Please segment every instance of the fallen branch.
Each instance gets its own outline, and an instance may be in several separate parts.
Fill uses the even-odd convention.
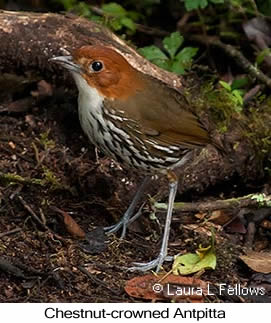
[[[176,213],[185,212],[208,212],[216,210],[235,208],[249,208],[247,207],[256,208],[267,208],[265,207],[271,208],[271,195],[259,194],[252,194],[245,196],[236,198],[232,198],[224,200],[219,200],[204,202],[188,203],[182,202],[178,202],[174,203],[174,209]],[[164,203],[152,202],[155,208],[162,210],[166,210],[168,205]]]

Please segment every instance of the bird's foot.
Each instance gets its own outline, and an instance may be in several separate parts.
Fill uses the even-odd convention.
[[[106,231],[108,233],[115,233],[121,229],[122,226],[122,232],[120,237],[122,240],[125,236],[129,222],[129,218],[127,219],[126,220],[125,215],[119,222],[114,225],[106,227],[104,227],[104,231]]]
[[[127,210],[122,218],[119,222],[114,225],[106,227],[104,227],[104,231],[105,231],[108,233],[115,233],[121,229],[122,226],[122,232],[120,238],[121,239],[123,239],[125,237],[128,225],[135,221],[140,215],[141,215],[144,204],[145,203],[143,203],[136,214],[132,217],[131,218],[132,212],[132,210]]]
[[[125,236],[127,229],[128,225],[132,223],[134,221],[141,215],[144,204],[145,203],[142,204],[137,213],[133,216],[134,213],[136,208],[137,203],[139,202],[142,197],[145,188],[148,184],[150,182],[151,178],[149,176],[144,179],[144,180],[137,191],[137,192],[132,201],[121,220],[116,224],[108,227],[105,227],[104,230],[108,233],[114,233],[116,232],[122,227],[121,239],[123,239]]]
[[[164,261],[172,261],[173,257],[169,256],[165,256],[167,255],[163,253],[160,253],[158,257],[155,259],[149,262],[145,263],[141,263],[135,262],[132,264],[136,265],[127,269],[130,271],[140,271],[145,272],[153,269],[156,268],[155,272],[158,273],[160,270]]]

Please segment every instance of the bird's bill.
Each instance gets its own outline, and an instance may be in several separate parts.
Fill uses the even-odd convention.
[[[75,72],[80,73],[81,69],[81,68],[78,64],[74,63],[73,58],[72,56],[57,56],[59,57],[54,57],[48,60],[50,61],[55,62],[61,65],[67,69],[73,72]]]

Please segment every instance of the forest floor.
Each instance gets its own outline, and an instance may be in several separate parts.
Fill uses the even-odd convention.
[[[94,231],[88,246],[84,240],[76,237],[83,232],[90,232],[95,228],[111,225],[117,221],[125,211],[135,191],[141,176],[129,173],[103,156],[97,157],[97,153],[84,136],[79,124],[76,107],[76,96],[67,94],[64,89],[59,89],[51,96],[51,85],[42,82],[38,91],[33,84],[23,91],[29,94],[23,98],[14,96],[12,100],[2,96],[0,107],[0,302],[126,302],[149,301],[153,298],[128,294],[125,288],[131,278],[139,278],[145,274],[125,270],[135,261],[148,261],[154,258],[159,251],[165,214],[157,211],[154,218],[147,193],[145,196],[146,204],[139,219],[132,224],[124,240],[120,240],[117,235],[112,234],[105,236],[101,230]],[[245,266],[239,258],[244,252],[246,232],[228,232],[217,225],[216,235],[216,249],[217,265],[215,270],[206,270],[196,277],[215,286],[221,284],[247,286],[251,279],[253,272]],[[169,254],[193,252],[201,245],[206,246],[210,244],[210,222],[201,220],[196,214],[174,215],[171,231],[169,247]],[[253,300],[238,296],[218,295],[207,296],[205,301],[214,302],[244,302]],[[209,190],[207,196],[190,196],[188,200],[207,200],[211,198]],[[153,182],[151,194],[155,193],[161,185],[157,180]],[[172,263],[165,263],[164,269],[168,272],[171,268]],[[161,300],[170,301],[171,297],[164,295]],[[179,195],[177,201],[185,198]],[[175,301],[189,301],[182,298]]]

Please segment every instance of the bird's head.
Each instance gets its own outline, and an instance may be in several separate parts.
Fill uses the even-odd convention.
[[[51,60],[60,64],[71,72],[77,84],[79,92],[83,85],[85,91],[86,85],[97,90],[100,95],[111,100],[117,99],[124,100],[136,92],[144,87],[143,80],[140,76],[141,73],[134,69],[121,54],[111,48],[103,46],[84,46],[75,50],[71,56],[61,56],[52,58]]]

